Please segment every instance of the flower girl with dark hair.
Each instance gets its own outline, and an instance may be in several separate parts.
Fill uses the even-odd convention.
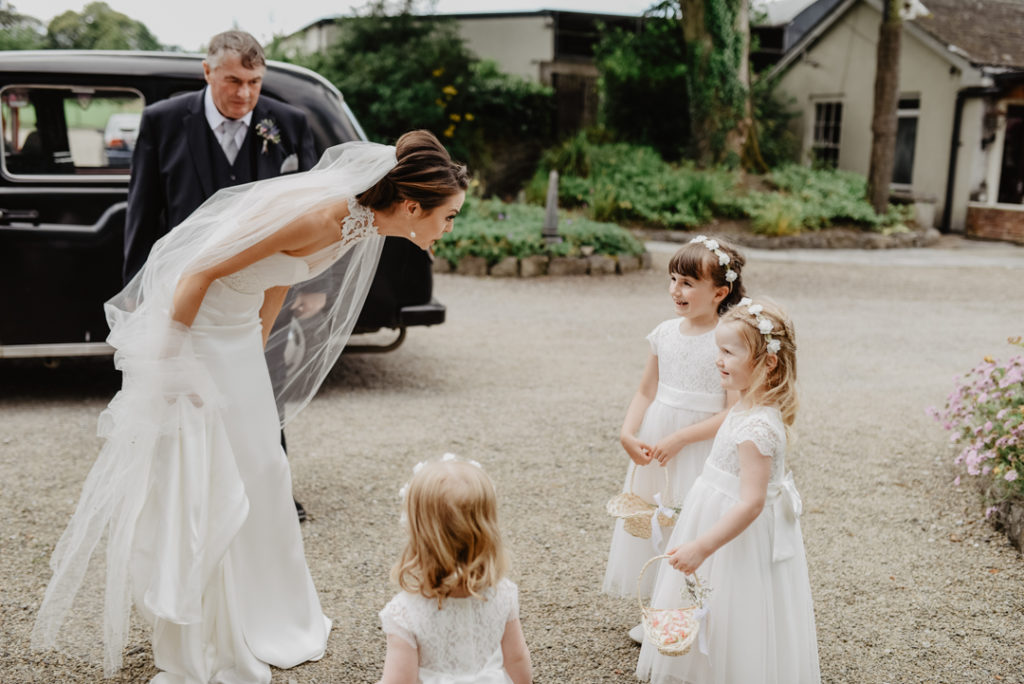
[[[668,543],[669,567],[660,568],[651,603],[656,608],[683,608],[685,585],[684,573],[696,574],[711,593],[702,606],[707,610],[696,643],[685,656],[663,656],[651,638],[644,640],[637,669],[638,678],[662,684],[814,684],[820,682],[815,623],[803,542],[798,518],[803,508],[791,474],[786,472],[787,427],[793,423],[797,407],[795,341],[793,326],[778,307],[745,298],[722,318],[715,334],[718,351],[717,366],[725,389],[739,392],[741,399],[729,412],[717,434],[703,470],[687,496],[680,517]]]
[[[518,589],[506,576],[507,560],[498,526],[496,496],[492,482],[477,463],[457,460],[450,454],[440,461],[418,465],[405,492],[403,519],[407,525],[408,541],[391,575],[403,591],[394,597],[379,614],[387,637],[387,650],[381,684],[527,684],[532,681],[530,657],[519,620]]]
[[[668,266],[669,290],[677,316],[662,322],[646,337],[651,347],[640,384],[630,404],[621,429],[621,444],[630,459],[623,488],[652,503],[656,499],[667,508],[678,506],[700,472],[728,402],[713,364],[715,355],[714,334],[720,315],[742,298],[744,291],[742,281],[743,256],[733,247],[705,236],[697,236],[675,253]],[[667,531],[659,541],[660,529],[652,529],[651,540],[631,536],[619,519],[613,533],[602,590],[616,596],[634,596],[637,589],[637,577],[646,560],[662,552]],[[646,596],[653,585],[653,572],[644,578],[643,590]],[[635,627],[629,633],[636,642],[641,640],[641,630]]]

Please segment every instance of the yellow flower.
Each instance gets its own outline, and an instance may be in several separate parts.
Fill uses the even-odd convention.
[[[438,68],[434,70],[433,69],[432,75],[435,77],[440,77],[444,72],[444,68]]]
[[[466,113],[464,116],[467,121],[472,121],[475,119],[474,115],[470,113]]]
[[[443,108],[442,109],[446,107],[446,103],[439,98],[435,100],[435,104],[441,108]]]
[[[457,122],[461,121],[461,115],[457,113],[453,113],[449,115],[449,117],[452,121]]]
[[[456,95],[459,91],[451,85],[446,85],[441,91],[450,97]]]
[[[455,125],[453,124],[448,126],[443,133],[444,136],[450,138],[454,137],[455,129]]]
[[[983,358],[983,360],[987,363],[995,363],[995,362],[994,358],[988,355]]]

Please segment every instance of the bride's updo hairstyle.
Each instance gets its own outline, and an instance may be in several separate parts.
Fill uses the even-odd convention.
[[[404,590],[437,600],[440,610],[444,599],[463,588],[473,597],[481,598],[481,592],[497,584],[506,573],[508,564],[497,521],[497,504],[493,483],[478,464],[456,460],[446,455],[446,459],[419,465],[407,487],[404,509],[409,539],[392,572],[392,578]]]
[[[733,307],[721,317],[719,325],[733,324],[737,326],[751,354],[754,368],[747,396],[753,405],[773,406],[779,409],[784,423],[787,427],[793,424],[799,404],[796,385],[797,375],[795,331],[791,321],[777,304],[767,299],[745,300]],[[768,333],[762,332],[768,326],[762,321],[769,321],[772,327]],[[774,363],[767,361],[770,356],[777,358]]]
[[[397,202],[404,200],[416,201],[428,213],[456,193],[469,187],[469,176],[465,166],[453,161],[445,148],[433,134],[426,130],[415,130],[403,134],[395,144],[397,164],[376,184],[357,196],[359,204],[375,210],[387,210]]]

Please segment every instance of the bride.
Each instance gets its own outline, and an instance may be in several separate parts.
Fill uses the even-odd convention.
[[[371,283],[385,235],[405,237],[425,249],[450,229],[464,199],[469,177],[429,131],[404,134],[393,147],[358,141],[331,148],[311,171],[221,190],[154,246],[144,269],[105,306],[123,386],[99,419],[99,433],[106,441],[84,485],[78,506],[51,559],[52,576],[33,630],[33,647],[79,651],[100,643],[97,626],[102,623],[103,664],[107,677],[120,669],[132,605],[152,628],[152,646],[159,684],[270,683],[270,664],[285,669],[323,656],[331,623],[323,614],[306,562],[292,497],[289,465],[279,443],[279,427],[308,403],[345,345]],[[291,284],[318,278],[331,288],[327,308],[296,361],[286,330],[270,333]],[[288,364],[287,372],[269,367],[265,358]],[[270,373],[286,377],[274,394]]]

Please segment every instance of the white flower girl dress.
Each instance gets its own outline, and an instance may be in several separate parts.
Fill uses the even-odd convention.
[[[705,466],[686,499],[679,520],[667,545],[668,550],[699,537],[739,501],[740,489],[738,445],[748,440],[773,461],[764,509],[748,527],[706,559],[696,573],[711,592],[697,642],[685,656],[663,656],[648,639],[642,645],[636,676],[660,684],[817,684],[820,679],[815,623],[804,548],[798,518],[803,508],[791,474],[785,472],[786,431],[777,408],[757,407],[747,410],[731,409],[717,435]],[[657,608],[684,607],[693,603],[685,598],[685,577],[662,560],[651,602]]]

